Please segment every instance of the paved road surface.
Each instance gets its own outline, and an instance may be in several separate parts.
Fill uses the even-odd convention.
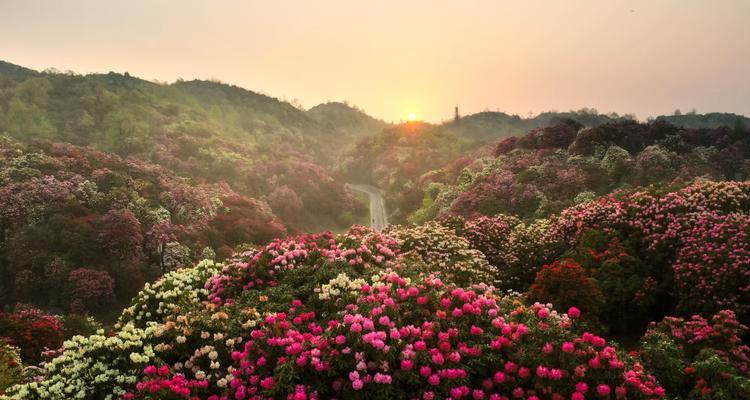
[[[370,219],[372,228],[378,231],[383,230],[388,224],[384,200],[382,194],[382,190],[374,186],[358,184],[349,184],[350,187],[355,190],[366,193],[369,197],[370,201]]]

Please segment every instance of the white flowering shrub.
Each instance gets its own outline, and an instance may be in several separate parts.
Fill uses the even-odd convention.
[[[166,274],[156,282],[152,284],[147,283],[145,286],[133,300],[130,306],[124,310],[118,322],[118,327],[130,323],[142,328],[146,326],[146,321],[163,321],[164,317],[171,314],[179,306],[186,306],[199,303],[207,299],[209,292],[204,286],[206,281],[220,272],[223,265],[212,260],[204,260],[192,267],[180,269]]]
[[[331,280],[326,284],[321,285],[318,296],[320,300],[332,300],[344,296],[355,296],[366,282],[364,279],[359,278],[351,280],[345,273],[340,273],[337,277]]]
[[[90,337],[76,336],[64,343],[61,355],[45,365],[47,376],[45,380],[14,386],[8,390],[7,395],[10,400],[43,399],[47,400],[92,399],[102,399],[109,400],[118,399],[135,385],[138,375],[146,365],[156,360],[154,348],[146,343],[146,338],[152,335],[155,327],[141,329],[129,324],[122,327],[115,336],[107,337],[102,329]]]
[[[182,268],[191,263],[190,248],[178,242],[168,242],[164,247],[163,262],[163,266],[166,271],[173,271]]]
[[[482,252],[473,248],[467,239],[459,236],[452,230],[435,222],[431,222],[418,226],[391,226],[384,232],[397,240],[405,257],[415,256],[431,267],[431,272],[439,272],[444,279],[460,285],[464,285],[483,282],[489,284],[494,284],[497,278],[497,269],[488,262]]]

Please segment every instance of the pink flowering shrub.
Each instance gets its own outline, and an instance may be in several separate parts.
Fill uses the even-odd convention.
[[[231,376],[221,380],[206,379],[206,374],[179,370],[167,364],[147,366],[134,390],[122,398],[169,398],[230,399],[415,398],[434,399],[443,398],[508,399],[512,397],[565,399],[599,395],[633,398],[662,398],[665,392],[641,367],[602,338],[590,333],[578,333],[575,320],[581,313],[572,308],[569,315],[560,315],[542,305],[527,307],[517,300],[496,297],[493,293],[447,286],[435,276],[411,275],[405,270],[404,276],[394,271],[384,271],[373,283],[362,286],[354,302],[337,305],[336,312],[324,317],[297,299],[287,311],[270,313],[245,333],[246,339],[228,354],[228,359],[221,358],[226,350],[217,351],[219,362],[231,365]],[[229,312],[240,304],[222,305]]]
[[[542,203],[543,194],[534,184],[519,182],[512,172],[505,170],[501,170],[497,173],[484,178],[471,189],[458,195],[451,205],[451,213],[467,217],[473,217],[481,215],[493,215],[499,213],[513,213],[525,216],[532,215]]]
[[[82,268],[71,271],[67,281],[71,287],[70,307],[72,312],[80,314],[84,314],[88,311],[97,311],[111,304],[114,300],[114,279],[105,271],[99,271]]]
[[[657,282],[644,282],[651,286],[674,282],[674,291],[679,308],[686,313],[713,312],[726,307],[735,309],[743,319],[747,313],[748,274],[750,262],[746,254],[748,225],[744,214],[750,210],[750,182],[698,182],[682,189],[666,193],[646,192],[620,193],[567,209],[556,218],[552,230],[572,247],[579,246],[587,231],[592,229],[629,238],[640,253],[641,260],[646,260],[650,265],[638,273],[642,279],[650,277]],[[664,271],[663,264],[670,266]]]
[[[362,273],[372,267],[383,266],[387,262],[394,259],[398,249],[397,242],[393,239],[366,228],[354,226],[348,234],[338,241],[330,231],[320,234],[307,234],[284,240],[276,239],[259,251],[245,253],[225,267],[222,274],[209,280],[206,285],[210,292],[209,301],[215,304],[232,303],[235,297],[250,289],[256,290],[278,286],[284,275],[302,266],[306,267],[307,272],[326,263],[333,263]]]
[[[747,334],[749,328],[739,323],[733,311],[723,309],[709,320],[696,315],[688,319],[668,317],[657,324],[652,325],[642,340],[641,357],[648,368],[656,373],[670,394],[692,399],[743,398],[750,396],[750,348],[742,342],[741,337]]]
[[[746,317],[750,311],[750,217],[746,214],[736,214],[718,215],[714,213],[697,214],[692,230],[677,253],[677,257],[673,265],[676,287],[680,308],[684,310],[711,312],[727,307]]]
[[[506,254],[507,249],[505,245],[508,240],[513,228],[521,222],[517,218],[500,214],[492,217],[483,216],[467,221],[463,234],[473,247],[481,251],[491,264],[499,266],[504,265],[507,259]]]

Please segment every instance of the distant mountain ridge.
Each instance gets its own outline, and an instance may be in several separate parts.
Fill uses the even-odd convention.
[[[299,109],[287,102],[233,85],[204,80],[178,81],[171,84],[158,84],[123,73],[112,72],[101,74],[78,75],[54,72],[39,72],[6,62],[0,62],[0,88],[12,89],[19,85],[35,95],[25,100],[36,100],[33,110],[10,107],[12,93],[7,92],[0,94],[0,112],[5,118],[0,119],[0,131],[55,137],[78,144],[90,144],[123,154],[123,149],[107,148],[102,137],[97,138],[94,131],[106,131],[109,127],[103,115],[114,109],[123,117],[140,120],[139,125],[151,135],[156,131],[170,131],[178,126],[189,131],[201,131],[201,135],[238,138],[253,145],[261,145],[265,151],[272,147],[286,151],[291,148],[318,157],[327,157],[329,147],[325,143],[331,139],[348,140],[379,132],[387,124],[350,107],[331,107],[336,103],[323,104],[308,111]],[[71,119],[82,116],[84,112],[93,117],[93,123],[70,128]],[[22,114],[26,113],[10,121],[6,114]],[[35,129],[34,122],[42,122],[44,129]]]

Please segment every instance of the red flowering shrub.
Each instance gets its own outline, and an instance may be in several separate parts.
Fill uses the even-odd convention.
[[[64,337],[63,326],[57,317],[45,314],[41,310],[30,309],[11,313],[0,313],[0,337],[20,349],[23,361],[27,364],[37,364],[43,359],[42,352],[49,350],[56,350],[61,347]]]
[[[742,342],[741,337],[747,334],[749,328],[740,324],[733,312],[729,310],[722,310],[709,320],[696,315],[688,319],[668,317],[657,324],[653,323],[642,340],[641,357],[648,368],[656,373],[671,395],[694,399],[748,398],[750,394],[750,348]]]
[[[114,288],[115,280],[105,271],[100,271],[82,268],[71,271],[67,281],[71,287],[70,308],[72,312],[79,314],[84,314],[90,311],[97,311],[111,304],[114,300]]]
[[[537,274],[536,281],[532,284],[529,295],[532,301],[547,303],[552,303],[556,308],[565,309],[574,306],[578,307],[585,313],[594,318],[598,317],[605,301],[605,297],[584,268],[579,264],[570,259],[566,259],[561,262],[557,261],[549,265],[545,265]]]
[[[127,261],[140,260],[143,256],[143,234],[141,228],[140,223],[132,211],[126,208],[118,208],[109,211],[99,220],[98,239],[112,257],[120,260]]]

